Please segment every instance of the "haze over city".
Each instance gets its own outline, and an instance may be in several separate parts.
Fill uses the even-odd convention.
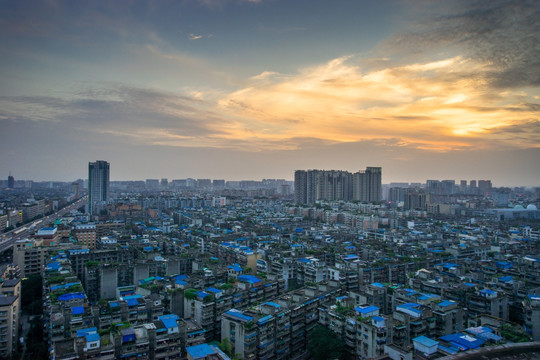
[[[112,164],[111,180],[158,178],[223,178],[231,180],[271,178],[293,179],[294,169],[342,169],[355,172],[368,166],[382,166],[384,182],[435,179],[491,179],[495,186],[537,186],[540,173],[540,36],[540,2],[532,1],[367,1],[196,0],[147,2],[0,1],[0,78],[0,159],[2,180],[11,172],[17,179],[66,180],[86,177],[88,162],[103,158]]]

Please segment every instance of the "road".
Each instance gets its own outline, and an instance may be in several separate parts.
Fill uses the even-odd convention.
[[[28,238],[29,235],[36,230],[39,230],[38,225],[42,226],[47,224],[51,221],[55,220],[63,216],[67,213],[84,205],[87,201],[87,196],[85,196],[68,206],[61,209],[54,213],[26,224],[10,231],[0,235],[0,253],[12,247],[15,242],[22,239]]]

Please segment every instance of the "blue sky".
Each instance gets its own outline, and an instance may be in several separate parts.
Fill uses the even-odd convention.
[[[112,179],[177,178],[212,178],[239,179],[292,178],[294,169],[321,168],[355,171],[370,166],[383,166],[383,181],[423,181],[428,178],[461,179],[491,178],[495,185],[539,185],[540,165],[540,64],[539,25],[540,5],[535,1],[420,1],[187,0],[181,1],[0,1],[0,77],[0,162],[5,178],[10,170],[17,178],[69,180],[86,176],[87,161],[110,160]]]

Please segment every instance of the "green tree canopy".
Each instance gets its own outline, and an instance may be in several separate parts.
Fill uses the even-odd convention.
[[[230,357],[234,355],[233,348],[229,338],[224,338],[220,344],[218,345],[221,350]]]
[[[344,359],[344,349],[345,345],[343,340],[339,338],[331,331],[323,326],[317,325],[310,334],[307,348],[314,360],[321,360]]]
[[[42,297],[42,277],[39,275],[30,275],[27,279],[23,280],[21,284],[21,305],[22,309],[28,312],[33,315],[37,315],[42,314],[43,310],[42,305],[43,302]]]

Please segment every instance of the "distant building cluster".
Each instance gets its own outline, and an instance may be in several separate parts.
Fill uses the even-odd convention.
[[[144,181],[115,181],[110,184],[117,189],[126,190],[156,192],[163,191],[172,191],[193,190],[206,191],[237,190],[251,191],[252,190],[261,190],[265,189],[274,191],[279,194],[287,195],[291,192],[292,182],[284,179],[264,179],[260,181],[250,180],[232,181],[228,181],[221,179],[197,179],[191,178],[170,180],[166,178],[160,179],[147,179]]]
[[[294,175],[295,185],[295,202],[299,204],[313,204],[318,200],[334,201],[341,200],[345,201],[378,202],[382,200],[382,167],[367,167],[365,171],[359,171],[355,173],[351,173],[347,171],[335,170],[297,170]]]

